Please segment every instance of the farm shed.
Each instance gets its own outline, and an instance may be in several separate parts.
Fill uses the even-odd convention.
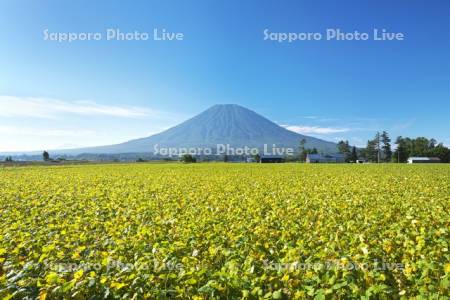
[[[435,157],[409,157],[407,161],[409,164],[416,163],[440,163],[441,161],[439,158]]]
[[[308,163],[344,163],[345,161],[345,156],[341,154],[326,155],[318,154],[307,154],[306,161]]]
[[[262,156],[260,160],[261,163],[284,163],[285,161],[285,159],[281,156]]]

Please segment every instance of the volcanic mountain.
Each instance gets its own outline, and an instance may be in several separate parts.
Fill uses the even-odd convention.
[[[306,148],[316,148],[320,151],[331,153],[336,152],[336,144],[331,142],[299,134],[288,130],[252,111],[239,105],[232,104],[216,105],[186,121],[176,126],[157,134],[147,137],[128,141],[120,144],[105,146],[60,151],[69,154],[91,153],[96,154],[139,153],[153,153],[155,144],[160,148],[185,148],[189,147],[202,148],[216,148],[217,144],[227,144],[235,148],[242,147],[258,148],[262,149],[265,144],[272,148],[272,143],[279,147],[290,147],[297,151],[301,139],[306,139]]]

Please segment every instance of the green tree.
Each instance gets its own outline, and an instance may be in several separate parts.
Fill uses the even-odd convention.
[[[50,157],[48,152],[46,151],[44,151],[43,154],[43,160],[46,161],[50,160]]]
[[[429,141],[429,147],[432,148],[436,147],[437,143],[438,144],[436,140],[437,139],[431,138]]]
[[[432,157],[436,157],[440,158],[442,162],[446,163],[450,162],[450,149],[446,147],[441,143],[430,149],[428,151],[428,156]]]
[[[410,155],[413,156],[425,156],[428,151],[430,148],[430,142],[427,138],[423,137],[419,137],[415,139],[412,139],[411,141],[412,147]]]
[[[350,153],[351,150],[350,149],[349,142],[347,141],[342,140],[338,142],[338,149],[339,153],[343,154]]]
[[[406,137],[404,138],[400,136],[396,140],[395,145],[396,143],[397,147],[393,155],[393,161],[398,162],[406,162],[408,158],[412,156],[427,157],[436,157],[440,158],[442,162],[450,162],[450,150],[441,143],[439,143],[434,139],[428,139],[424,137],[418,137],[414,139]]]
[[[356,147],[354,146],[353,145],[352,150],[350,155],[350,159],[348,159],[352,162],[356,162],[358,160],[358,156]]]
[[[338,142],[338,149],[339,153],[343,154],[345,155],[345,159],[348,163],[350,160],[351,152],[351,148],[347,139],[346,141],[342,140]]]
[[[367,145],[364,151],[364,155],[367,160],[371,162],[376,162],[377,160],[378,151],[377,150],[377,141],[375,140],[368,140],[367,143]]]
[[[197,161],[195,157],[190,154],[185,154],[181,157],[181,161],[185,163],[196,163],[196,161]]]
[[[259,153],[258,153],[254,156],[254,160],[258,163],[260,163],[261,159],[261,157]]]
[[[385,131],[383,131],[381,135],[381,141],[382,145],[381,147],[383,154],[383,161],[386,162],[390,162],[392,158],[392,155],[391,140],[388,133]]]
[[[381,156],[382,152],[381,145],[381,134],[378,132],[377,132],[373,141],[374,141],[376,153],[376,162],[379,163],[381,162]]]
[[[397,146],[397,147],[393,155],[393,161],[398,163],[402,163],[406,162],[409,156],[408,147],[407,142],[408,144],[408,140],[404,139],[402,136],[398,136],[395,142],[395,143]]]
[[[300,141],[299,146],[299,159],[301,162],[305,162],[306,160],[306,154],[305,149],[306,139],[302,138]]]

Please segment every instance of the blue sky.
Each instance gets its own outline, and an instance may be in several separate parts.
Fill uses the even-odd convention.
[[[397,135],[433,137],[450,145],[450,33],[450,2],[446,0],[426,1],[415,0],[383,1],[222,1],[86,1],[6,1],[0,1],[0,151],[36,150],[101,145],[120,142],[162,131],[218,103],[235,103],[247,107],[292,130],[328,140],[349,139],[352,144],[361,146],[379,130],[388,130],[394,139]],[[323,32],[329,28],[338,28],[345,32],[372,32],[374,28],[404,33],[404,41],[298,41],[290,43],[264,40],[264,29],[274,32]],[[109,28],[116,28],[123,32],[150,32],[150,41],[84,41],[62,42],[44,40],[44,30],[54,33],[104,32]],[[184,33],[183,41],[152,41],[152,34],[154,29]]]

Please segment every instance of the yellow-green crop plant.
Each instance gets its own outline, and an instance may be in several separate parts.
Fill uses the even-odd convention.
[[[450,165],[317,165],[295,164],[133,164],[0,168],[0,299],[69,299],[161,299],[165,298],[192,299],[229,299],[242,298],[290,299],[294,298],[341,299],[445,298],[449,295],[450,252]]]

